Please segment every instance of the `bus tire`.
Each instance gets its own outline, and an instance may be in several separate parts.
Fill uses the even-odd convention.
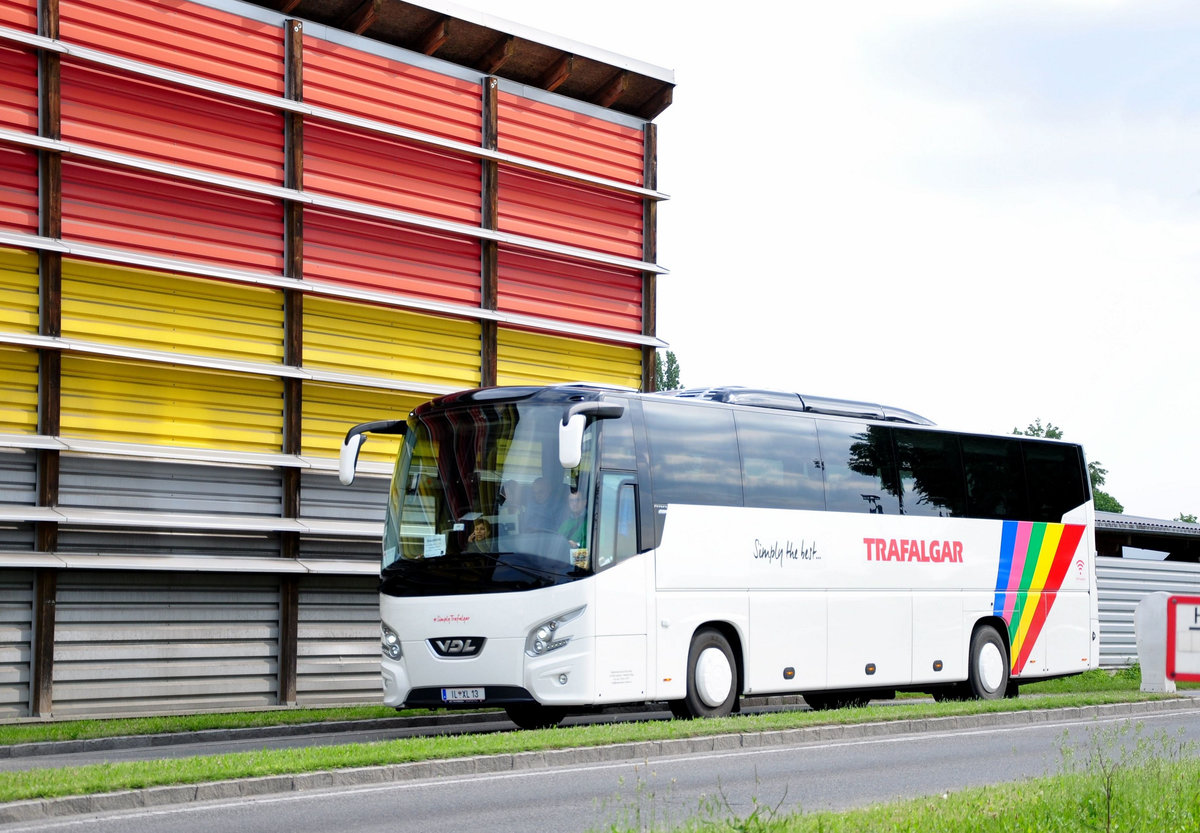
[[[991,625],[983,625],[974,632],[971,641],[969,660],[967,687],[970,696],[975,699],[986,700],[1002,699],[1006,695],[1009,681],[1009,665],[1007,649],[1004,641],[996,630]]]
[[[737,665],[732,648],[724,635],[715,629],[706,628],[699,631],[693,638],[689,652],[687,672],[687,692],[683,704],[690,717],[724,717],[731,713],[738,696]]]
[[[505,712],[509,719],[520,728],[530,730],[552,728],[557,726],[566,715],[566,709],[547,706],[537,703],[516,703],[504,706]]]

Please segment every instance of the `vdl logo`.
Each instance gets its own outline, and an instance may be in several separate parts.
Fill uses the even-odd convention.
[[[484,637],[470,636],[472,637],[463,637],[432,639],[427,640],[437,655],[448,658],[463,658],[476,656],[480,653],[486,640]]]

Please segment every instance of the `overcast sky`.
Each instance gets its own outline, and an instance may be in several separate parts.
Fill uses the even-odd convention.
[[[659,213],[659,262],[671,272],[659,281],[658,332],[678,356],[685,386],[740,384],[875,401],[915,411],[945,426],[1005,434],[1038,418],[1057,424],[1109,470],[1107,489],[1130,514],[1164,518],[1200,511],[1200,5],[1193,2],[1073,0],[906,0],[701,4],[679,0],[607,0],[602,4],[531,0],[469,0],[463,3],[515,22],[672,70],[677,84],[672,106],[659,118],[660,189],[671,196]]]

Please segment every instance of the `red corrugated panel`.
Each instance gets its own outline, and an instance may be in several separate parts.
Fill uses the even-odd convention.
[[[0,227],[30,233],[38,233],[38,186],[37,157],[35,152],[11,146],[0,145]]]
[[[499,255],[499,288],[498,307],[501,311],[532,315],[579,324],[640,333],[642,328],[642,277],[637,272],[530,254],[501,247]]]
[[[639,197],[606,191],[596,187],[553,179],[546,176],[502,169],[499,178],[499,226],[500,230],[635,259],[642,260],[642,238],[643,206]]]
[[[643,131],[502,92],[499,96],[498,119],[499,150],[618,181],[640,186],[643,182],[644,162]]]
[[[37,133],[38,119],[37,80],[38,76],[37,57],[32,51],[0,45],[0,113],[0,126],[33,134]]]
[[[472,224],[480,223],[481,166],[477,159],[459,157],[414,146],[386,137],[366,134],[330,125],[309,122],[305,131],[304,190],[370,203],[393,209]]]
[[[305,212],[304,257],[304,278],[392,292],[439,301],[476,305],[480,304],[480,241],[422,232],[379,221],[311,209]]]
[[[281,202],[212,188],[65,159],[63,165],[63,233],[69,239],[167,256],[218,263],[242,269],[261,269],[277,275],[282,270],[283,223]]]
[[[476,145],[481,143],[481,92],[478,84],[444,75],[317,38],[304,37],[304,100],[309,103],[394,125]]]
[[[282,29],[205,6],[177,0],[61,0],[61,36],[63,40],[88,46],[110,53],[226,83],[275,94],[284,92],[284,54]]]
[[[0,25],[6,26],[26,32],[37,32],[37,5],[36,0],[0,0]]]
[[[283,182],[283,117],[279,112],[260,109],[155,82],[135,79],[102,68],[65,61],[62,65],[62,135],[65,140],[76,140],[115,151],[276,184]]]

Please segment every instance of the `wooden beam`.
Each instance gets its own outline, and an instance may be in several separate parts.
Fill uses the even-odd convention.
[[[53,711],[53,659],[55,636],[57,577],[57,570],[44,569],[37,571],[35,580],[31,669],[31,712],[34,717],[49,717]]]
[[[287,575],[280,580],[280,603],[278,697],[280,705],[295,705],[297,699],[299,592],[297,577]]]
[[[416,44],[416,50],[428,56],[433,56],[445,43],[450,38],[451,20],[447,17],[442,17],[418,37]]]
[[[620,70],[594,97],[592,102],[599,106],[608,108],[624,94],[629,87],[630,74],[624,70]]]
[[[539,80],[538,86],[548,91],[554,91],[566,81],[572,73],[575,55],[563,54],[558,61],[549,67]]]
[[[490,75],[495,73],[505,65],[515,52],[516,39],[508,34],[497,39],[484,55],[476,67],[480,71]]]
[[[339,27],[360,35],[364,33],[378,20],[379,0],[366,0],[353,12],[347,16]]]
[[[643,187],[654,191],[657,187],[657,125],[647,122],[643,132]],[[657,200],[644,196],[643,201],[643,262],[655,263],[657,255]],[[642,272],[642,335],[651,336],[656,335],[656,274],[652,272]],[[657,358],[654,348],[647,346],[642,349],[642,390],[652,392],[655,388],[655,366]]]
[[[275,3],[276,10],[285,15],[292,13],[300,4],[301,0],[277,0],[276,5]]]
[[[481,245],[481,307],[494,311],[498,306],[498,243],[493,240],[484,240]],[[481,226],[492,231],[498,228],[498,163],[491,158],[482,161],[482,210]],[[482,147],[494,151],[498,146],[498,78],[488,77],[483,86],[482,117]],[[480,386],[496,385],[498,369],[498,328],[495,321],[483,320],[481,324],[481,363]]]

